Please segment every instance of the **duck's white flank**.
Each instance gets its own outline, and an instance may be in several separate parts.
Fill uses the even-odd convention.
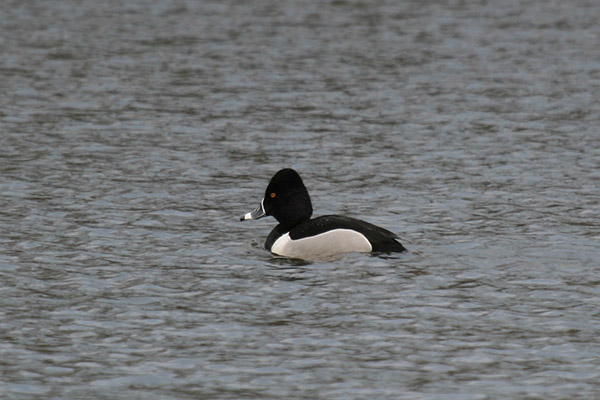
[[[290,239],[289,232],[278,238],[273,244],[271,248],[271,252],[283,256],[295,258],[310,258],[314,256],[329,256],[343,253],[354,252],[372,252],[372,246],[365,236],[358,232],[347,229],[336,229],[313,236],[295,240]]]

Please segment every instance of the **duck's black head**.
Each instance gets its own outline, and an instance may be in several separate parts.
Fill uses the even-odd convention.
[[[254,211],[245,215],[242,219],[257,219],[267,215],[271,215],[281,224],[283,228],[290,228],[301,222],[310,219],[312,212],[312,206],[309,194],[299,174],[293,169],[287,168],[279,171],[273,176],[265,191],[265,195],[259,207]]]

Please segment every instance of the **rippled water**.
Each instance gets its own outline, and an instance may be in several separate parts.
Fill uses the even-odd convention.
[[[133,398],[244,399],[248,398],[399,399],[588,399],[600,396],[599,186],[600,182],[600,10],[595,1],[408,1],[249,2],[174,1],[55,1],[4,2],[0,9],[0,333],[0,390],[4,399]],[[273,257],[261,247],[275,220],[239,223],[238,217],[256,206],[271,175],[284,166],[299,170],[313,198],[315,214],[338,213],[359,217],[398,233],[411,254],[382,257],[354,254],[329,263],[310,263]]]

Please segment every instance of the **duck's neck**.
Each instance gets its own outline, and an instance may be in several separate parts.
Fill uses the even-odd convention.
[[[295,226],[310,219],[313,209],[307,190],[303,190],[290,196],[282,209],[272,215],[277,219],[283,230],[290,231]]]
[[[293,229],[296,226],[300,224],[309,220],[310,220],[310,217],[309,217],[301,219],[295,220],[278,221],[279,223],[278,227],[281,232],[286,233]]]

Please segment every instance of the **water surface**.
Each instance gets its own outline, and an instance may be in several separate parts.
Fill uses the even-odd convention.
[[[600,10],[593,1],[470,2],[412,1],[246,2],[176,1],[80,2],[54,1],[10,2],[0,7],[0,86],[0,389],[5,399],[253,398],[394,399],[590,399],[600,395],[599,185],[600,181]],[[286,166],[298,169],[312,195],[315,214],[340,213],[362,218],[398,233],[411,254],[383,256],[352,254],[335,261],[310,263],[273,257],[261,247],[275,220],[240,223],[238,217],[258,205],[271,174]]]

